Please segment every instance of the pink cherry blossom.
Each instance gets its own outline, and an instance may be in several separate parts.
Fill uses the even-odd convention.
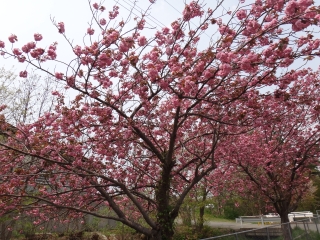
[[[42,55],[44,54],[45,50],[41,48],[35,48],[37,49],[33,49],[30,53],[30,55],[34,58],[38,58]]]
[[[99,8],[99,4],[98,3],[94,3],[92,6],[94,7],[94,9],[98,10]]]
[[[30,50],[27,45],[25,45],[22,47],[22,51],[26,53],[28,53]]]
[[[19,50],[21,49],[16,48],[15,47],[12,51],[14,55],[20,55],[23,53]]]
[[[200,5],[195,1],[193,1],[191,2],[185,6],[185,8],[183,12],[183,19],[184,21],[188,21],[193,18],[196,17],[201,17],[203,14],[203,12]]]
[[[248,35],[257,33],[258,29],[260,28],[260,24],[257,21],[253,20],[249,20],[247,24],[246,23],[246,28],[244,32],[243,31],[243,35],[248,36]]]
[[[41,34],[37,33],[35,33],[34,36],[35,41],[41,41],[43,37],[42,36]]]
[[[53,44],[49,46],[49,50],[50,49],[54,51],[56,51],[56,45],[58,44],[54,43]]]
[[[295,31],[300,31],[308,27],[309,25],[310,27],[311,22],[307,20],[303,20],[299,19],[295,21],[293,21],[292,28]]]
[[[121,42],[119,46],[119,51],[121,52],[125,52],[129,51],[131,43],[130,45],[129,40],[128,41],[125,39],[122,41]]]
[[[83,53],[82,52],[81,46],[77,45],[76,45],[73,50],[76,55],[79,56]]]
[[[28,73],[27,73],[26,69],[25,71],[21,71],[19,74],[19,76],[23,78],[27,78]]]
[[[57,54],[56,54],[55,50],[51,49],[48,49],[47,53],[51,60],[52,58],[52,60],[56,59]]]
[[[88,27],[87,32],[89,35],[93,35],[95,31],[93,30],[95,29],[89,28]]]
[[[119,7],[117,6],[113,6],[113,11],[110,11],[109,14],[109,19],[114,19],[118,16],[119,12],[118,9],[119,11]]]
[[[145,46],[147,44],[147,40],[145,36],[140,36],[138,40],[139,47],[140,46]]]
[[[114,60],[107,55],[108,54],[102,53],[99,57],[100,63],[102,63],[102,67],[106,66],[110,66],[113,61]]]
[[[22,56],[18,56],[17,58],[20,63],[21,63],[25,62],[26,58],[25,56],[21,55]]]
[[[22,47],[22,51],[26,53],[30,52],[30,51],[36,47],[36,46],[35,42],[30,42],[28,43]]]
[[[232,68],[230,64],[224,63],[222,65],[221,63],[220,69],[221,69],[219,73],[221,76],[226,76],[230,73]]]
[[[62,80],[63,79],[63,75],[65,74],[58,72],[56,72],[55,75],[56,78],[60,80]]]
[[[106,19],[102,18],[103,19],[99,19],[101,20],[99,21],[102,26],[106,25],[107,22]]]
[[[138,22],[137,27],[139,30],[143,30],[146,22],[145,19],[142,19]]]
[[[11,34],[8,39],[9,39],[10,42],[13,43],[17,41],[18,41],[17,36],[13,34]]]
[[[34,49],[36,46],[35,42],[30,42],[28,43],[27,44],[28,48],[30,49]]]
[[[5,43],[2,41],[0,41],[0,48],[4,48],[5,47]]]
[[[74,76],[70,76],[66,78],[67,85],[71,87],[74,87],[75,85],[75,77]]]
[[[240,9],[242,10],[237,11],[236,15],[240,21],[241,20],[242,20],[246,18],[247,16],[246,11],[244,9]]]
[[[65,27],[63,22],[59,22],[58,25],[59,34],[60,33],[62,34],[65,33]]]

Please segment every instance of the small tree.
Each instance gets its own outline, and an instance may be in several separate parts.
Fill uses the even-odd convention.
[[[1,169],[0,208],[2,212],[17,208],[26,208],[32,214],[46,220],[46,212],[55,212],[56,208],[71,210],[70,217],[85,213],[118,221],[153,239],[171,239],[174,233],[174,221],[185,198],[192,188],[217,167],[217,150],[228,135],[244,132],[251,127],[256,110],[250,107],[252,97],[258,95],[261,88],[272,85],[286,86],[295,81],[295,78],[288,78],[289,68],[301,58],[311,61],[318,52],[320,40],[311,35],[312,27],[317,28],[319,8],[310,0],[298,1],[264,1],[258,0],[245,6],[241,0],[233,12],[225,12],[224,1],[218,0],[213,9],[206,9],[196,1],[186,4],[183,15],[169,26],[157,31],[153,37],[146,38],[143,31],[146,23],[146,12],[140,18],[129,16],[128,20],[117,20],[119,7],[115,5],[109,13],[109,20],[104,19],[105,6],[95,3],[90,6],[93,15],[83,46],[70,44],[74,53],[74,60],[51,71],[46,62],[63,63],[57,60],[56,42],[47,48],[40,47],[41,34],[34,34],[34,41],[27,43],[20,48],[5,49],[5,43],[0,40],[0,46],[2,53],[54,76],[78,93],[70,107],[64,104],[64,94],[54,92],[59,101],[54,113],[49,113],[32,124],[19,126],[15,134],[8,132],[5,121],[0,126],[3,134],[9,135],[7,143],[1,143],[2,151],[0,158]],[[200,49],[199,42],[205,34],[210,34],[216,32],[210,43]],[[105,204],[114,211],[115,215],[98,214],[95,210]],[[66,33],[64,22],[54,23],[64,37]],[[17,40],[16,35],[11,35],[8,40],[14,44]],[[136,21],[133,28],[129,29],[129,22],[132,18]],[[27,77],[28,71],[19,72],[21,77]],[[33,200],[28,205],[24,204],[26,198]],[[194,28],[191,22],[195,18],[198,22]]]

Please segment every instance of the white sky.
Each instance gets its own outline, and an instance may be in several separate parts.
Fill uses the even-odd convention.
[[[57,52],[59,60],[63,59],[68,60],[73,56],[71,49],[52,23],[50,17],[54,18],[58,22],[64,22],[67,36],[76,43],[81,43],[88,27],[88,23],[91,19],[91,14],[87,0],[0,0],[1,11],[0,18],[1,25],[0,34],[0,39],[6,43],[6,49],[10,50],[10,44],[7,37],[11,34],[17,35],[19,41],[13,45],[20,48],[28,42],[33,41],[33,33],[42,33],[43,39],[39,46],[45,47],[56,41],[58,42],[58,50]],[[167,26],[180,16],[178,10],[182,13],[184,6],[184,0],[158,0],[152,7],[151,15],[162,23]],[[0,57],[0,67],[4,66],[5,68],[9,69],[14,66],[15,71],[18,72],[25,69],[25,64],[21,64],[14,60],[5,60]],[[120,15],[125,16],[129,13],[124,7],[131,8],[128,4],[132,4],[133,0],[119,0],[120,8]],[[138,0],[138,6],[145,9],[150,4],[148,0]],[[115,0],[105,0],[104,5],[108,9],[115,5]],[[217,2],[214,0],[205,0],[208,6]],[[228,0],[226,2],[232,4],[240,0]],[[225,8],[232,8],[232,5],[225,4]],[[106,13],[106,20],[107,18],[107,10]]]

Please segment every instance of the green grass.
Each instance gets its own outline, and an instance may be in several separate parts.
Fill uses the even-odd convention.
[[[309,236],[306,236],[306,234],[305,230],[298,227],[295,227],[292,231],[292,237],[295,239],[304,239],[306,237],[311,240],[319,240],[320,238],[320,234],[316,232],[309,232],[307,235]]]
[[[174,235],[173,240],[196,240],[210,237],[223,235],[227,234],[234,233],[234,229],[223,229],[213,228],[206,226],[205,225],[201,231],[195,227],[182,226],[178,226],[175,230],[176,230]]]

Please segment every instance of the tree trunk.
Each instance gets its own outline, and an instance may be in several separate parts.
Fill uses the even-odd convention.
[[[289,211],[285,210],[280,213],[279,213],[281,220],[281,227],[283,235],[283,239],[285,240],[289,240],[293,239],[291,237],[292,230],[291,232],[291,224],[290,226],[288,215]]]
[[[171,180],[171,171],[174,165],[172,161],[168,161],[169,163],[162,165],[161,179],[156,190],[157,212],[157,219],[158,225],[157,223],[158,228],[153,235],[151,239],[154,240],[171,240],[173,236],[174,232],[173,226],[175,217],[171,216],[170,194]],[[166,154],[163,155],[166,156]]]
[[[200,232],[203,228],[204,224],[204,214],[205,206],[201,206],[200,208],[199,217],[199,221],[198,228]]]
[[[169,218],[167,222],[162,221],[166,218],[163,218],[159,223],[159,227],[157,231],[154,231],[150,239],[151,240],[170,240],[173,238],[174,232],[173,225],[173,221],[170,219]]]
[[[199,218],[198,229],[201,231],[203,229],[204,223],[204,219],[205,203],[207,195],[206,186],[207,185],[205,185],[202,190],[202,202],[199,213]]]
[[[170,240],[173,238],[174,232],[174,219],[170,216],[170,212],[168,211],[163,210],[163,211],[158,212],[158,225],[157,223],[158,228],[157,229],[153,229],[151,235],[148,239],[151,240]]]

